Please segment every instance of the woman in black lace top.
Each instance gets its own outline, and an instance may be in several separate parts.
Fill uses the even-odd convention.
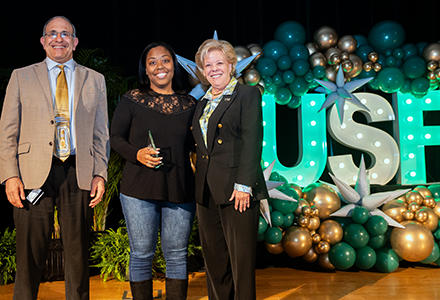
[[[181,88],[179,77],[179,69],[174,52],[170,46],[165,43],[152,43],[146,47],[141,56],[139,66],[140,89],[128,91],[122,98],[115,111],[111,128],[111,144],[113,149],[126,159],[126,163],[121,180],[120,199],[126,222],[130,243],[130,282],[133,299],[152,299],[152,262],[154,257],[159,226],[161,231],[161,242],[166,262],[166,291],[168,299],[186,299],[188,282],[187,267],[187,247],[195,211],[194,194],[194,178],[189,159],[190,147],[194,145],[190,128],[196,102],[191,96],[179,92]],[[156,150],[151,147],[149,131],[152,135]]]

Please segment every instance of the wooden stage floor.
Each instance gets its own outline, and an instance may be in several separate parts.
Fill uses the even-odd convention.
[[[330,272],[290,269],[292,268],[272,268],[258,269],[256,273],[257,283],[257,299],[280,300],[296,299],[331,300],[341,299],[346,300],[385,300],[440,299],[440,268],[436,266],[419,264],[414,266],[399,267],[395,272],[387,274],[367,271],[336,271]],[[119,282],[112,280],[103,283],[99,275],[91,277],[91,300],[112,300],[131,299],[131,294],[128,282]],[[200,272],[191,272],[188,295],[188,300],[208,300],[205,283],[205,274]],[[41,283],[38,300],[64,300],[64,281]],[[154,281],[155,299],[165,299],[165,284],[163,280]],[[13,283],[5,286],[0,286],[0,300],[6,300],[12,299],[13,289]]]

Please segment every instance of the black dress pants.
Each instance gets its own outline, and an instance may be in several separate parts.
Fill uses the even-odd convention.
[[[234,209],[234,201],[229,205],[216,205],[213,200],[210,194],[203,205],[197,204],[197,213],[199,225],[199,230],[205,263],[208,298],[211,300],[229,300],[227,299],[243,300],[256,299],[255,271],[256,249],[258,229],[259,211],[259,201],[251,201],[251,206],[245,212],[241,213]]]
[[[88,206],[91,199],[89,191],[79,189],[76,177],[75,157],[71,156],[64,163],[54,157],[50,173],[42,188],[44,194],[35,206],[26,200],[22,202],[26,208],[14,208],[14,219],[17,237],[17,269],[14,290],[14,300],[36,300],[54,225],[54,206],[57,208],[65,260],[65,297],[69,300],[84,300],[89,299],[89,238],[94,210]]]

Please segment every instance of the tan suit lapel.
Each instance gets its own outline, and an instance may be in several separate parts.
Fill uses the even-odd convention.
[[[53,111],[53,99],[50,86],[48,75],[47,65],[45,61],[41,62],[43,63],[36,64],[34,68],[37,78],[44,93],[46,100],[47,98],[47,103],[52,111]]]
[[[78,105],[80,98],[81,92],[83,88],[86,77],[87,72],[85,68],[75,62],[75,80],[74,101],[74,106],[75,116],[76,118],[81,117],[76,115],[76,113]]]

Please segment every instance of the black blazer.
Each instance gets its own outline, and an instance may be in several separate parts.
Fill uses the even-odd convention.
[[[205,146],[199,122],[201,116],[208,100],[202,99],[197,105],[193,120],[192,132],[196,143],[197,153],[195,181],[196,185],[195,198],[197,203],[203,204],[203,199],[205,184],[208,186],[216,204],[232,204],[229,200],[232,194],[235,182],[252,187],[254,201],[268,198],[267,190],[261,167],[262,140],[263,136],[261,98],[261,93],[257,88],[245,85],[238,84],[231,95],[225,95],[209,119],[207,138],[207,149]]]

